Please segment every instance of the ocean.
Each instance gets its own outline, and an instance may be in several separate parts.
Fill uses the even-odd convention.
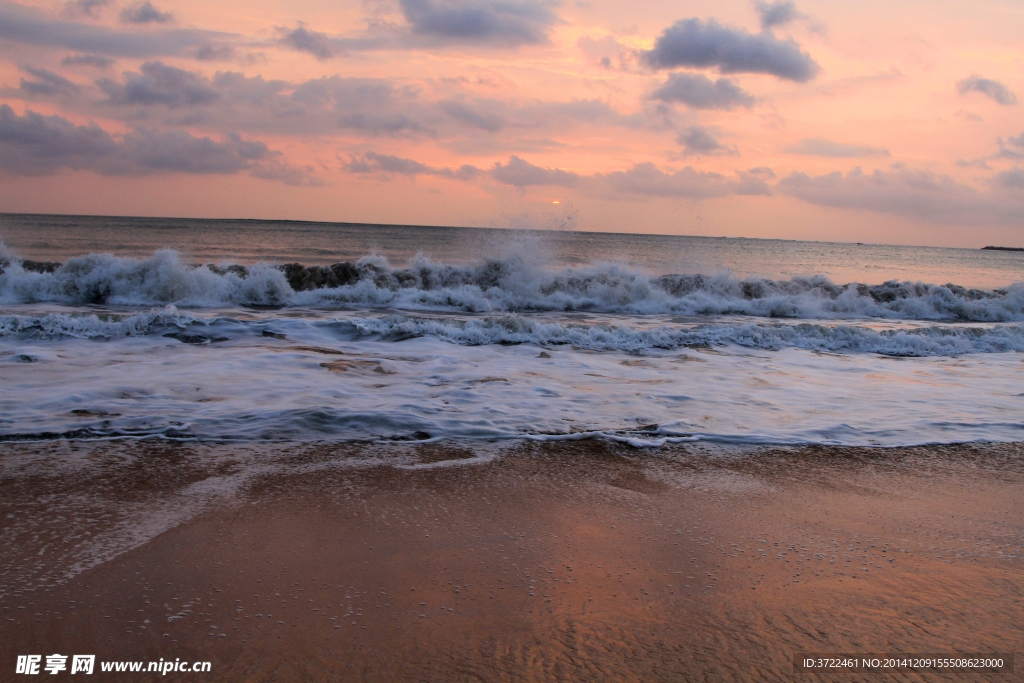
[[[0,441],[159,439],[210,442],[427,442],[457,439],[492,443],[596,438],[650,448],[672,443],[878,446],[1024,441],[1024,252],[731,238],[270,221],[27,215],[0,215]]]
[[[115,663],[209,662],[209,674],[222,681],[791,680],[801,653],[891,653],[973,653],[1007,671],[1019,651],[1024,463],[1024,252],[651,235],[255,221],[0,215],[0,642],[0,663],[93,654],[99,674]]]

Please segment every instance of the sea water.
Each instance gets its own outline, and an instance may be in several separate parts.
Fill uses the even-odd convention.
[[[0,215],[0,441],[142,438],[243,442],[612,439],[643,447],[681,441],[765,444],[901,445],[1024,439],[1024,252],[626,234],[257,221]]]

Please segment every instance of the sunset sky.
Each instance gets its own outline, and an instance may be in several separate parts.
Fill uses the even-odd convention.
[[[391,0],[335,1],[61,0],[17,3],[0,0],[0,211],[251,218],[536,228],[899,243],[949,246],[1024,245],[1024,3],[928,1],[628,2],[605,0]]]

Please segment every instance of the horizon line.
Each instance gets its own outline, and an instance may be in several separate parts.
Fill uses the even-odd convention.
[[[156,220],[193,221],[275,223],[352,226],[368,226],[396,228],[456,229],[513,231],[553,233],[581,233],[597,235],[608,235],[720,239],[797,242],[824,244],[837,244],[854,246],[931,248],[936,249],[979,250],[990,248],[1015,251],[1016,247],[989,245],[982,247],[960,247],[917,244],[900,244],[865,242],[847,242],[831,240],[807,240],[782,238],[715,235],[698,235],[661,233],[599,231],[575,229],[569,230],[538,228],[446,225],[341,221],[323,221],[299,219],[239,218],[222,218],[101,214],[76,214],[21,212],[0,212],[0,218],[11,216],[47,216],[73,218],[151,219]]]

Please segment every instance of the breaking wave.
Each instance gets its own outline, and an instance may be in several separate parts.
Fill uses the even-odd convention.
[[[3,248],[0,242],[0,304],[49,302],[74,305],[90,304],[211,307],[241,305],[292,306],[323,308],[387,307],[408,310],[442,310],[476,312],[511,312],[576,311],[637,314],[736,315],[799,319],[888,318],[990,322],[1024,321],[1024,282],[992,290],[892,280],[879,285],[837,284],[822,276],[796,277],[786,280],[693,274],[651,275],[640,270],[609,264],[549,271],[519,256],[485,260],[474,266],[445,265],[418,256],[408,268],[392,268],[382,256],[372,254],[357,261],[318,266],[257,264],[251,267],[188,264],[173,250],[161,250],[145,260],[90,253],[61,263],[23,261]]]
[[[227,317],[203,318],[168,308],[125,316],[57,313],[41,316],[0,315],[0,337],[111,339],[137,336],[160,335],[191,344],[206,344],[255,337],[285,338],[313,336],[321,340],[325,335],[342,342],[373,338],[390,343],[425,337],[465,346],[532,344],[545,347],[567,345],[586,350],[632,353],[729,345],[774,351],[789,347],[824,352],[873,353],[901,357],[952,356],[981,353],[1024,352],[1024,324],[1009,324],[981,327],[931,325],[924,327],[878,330],[859,325],[770,322],[725,322],[644,328],[598,323],[549,322],[513,314],[465,320],[454,318],[427,318],[393,315],[373,318],[353,316],[328,321],[279,318],[245,321]]]
[[[123,316],[107,314],[102,316],[94,314],[79,315],[56,313],[43,316],[0,315],[0,337],[24,335],[40,338],[52,338],[71,337],[87,339],[103,338],[107,339],[146,335],[163,328],[183,328],[191,323],[202,321],[193,315],[180,313],[171,305],[165,309]]]
[[[673,350],[682,348],[730,345],[769,350],[800,348],[814,351],[874,353],[893,356],[950,356],[978,353],[1024,352],[1024,325],[1010,325],[991,328],[933,327],[879,331],[860,326],[774,323],[708,324],[685,327],[664,326],[651,329],[637,329],[626,326],[544,323],[512,315],[482,320],[420,319],[391,316],[375,319],[349,319],[362,334],[379,334],[385,339],[399,340],[415,337],[434,337],[455,343],[469,345],[504,344],[569,345],[590,350],[640,353],[649,350]]]

